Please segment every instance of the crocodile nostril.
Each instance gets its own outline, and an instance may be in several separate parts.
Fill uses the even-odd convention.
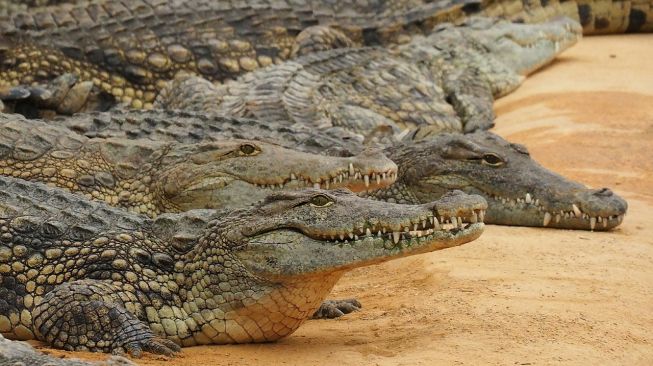
[[[594,195],[600,196],[604,196],[608,197],[613,195],[613,192],[608,188],[601,188],[603,189],[596,190],[594,193]]]

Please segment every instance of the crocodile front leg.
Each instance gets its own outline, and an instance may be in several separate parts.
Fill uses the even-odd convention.
[[[96,280],[81,280],[63,284],[46,294],[40,304],[34,309],[33,318],[37,338],[55,347],[70,350],[78,350],[119,354],[127,352],[134,357],[140,357],[143,351],[171,356],[180,351],[180,347],[171,340],[156,337],[146,323],[140,319],[136,314],[144,317],[137,295],[115,282]]]

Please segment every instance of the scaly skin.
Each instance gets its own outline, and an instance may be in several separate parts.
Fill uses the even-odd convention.
[[[564,18],[537,25],[516,24],[484,18],[474,18],[463,26],[442,25],[427,37],[415,37],[412,42],[393,51],[380,48],[347,48],[315,53],[245,75],[234,82],[218,86],[197,78],[175,80],[157,99],[156,107],[210,112],[225,115],[256,118],[265,121],[285,121],[290,123],[336,126],[364,135],[381,126],[388,126],[396,132],[421,127],[423,131],[472,131],[491,127],[494,119],[492,108],[494,98],[507,94],[519,86],[525,75],[550,62],[559,53],[576,42],[580,36],[580,27],[571,20]]]
[[[0,366],[135,366],[135,364],[126,358],[118,356],[113,356],[106,361],[102,362],[90,362],[73,359],[62,359],[46,355],[36,350],[31,346],[28,343],[8,340],[0,335]]]
[[[339,1],[325,3],[321,1],[283,2],[249,4],[245,2],[216,2],[199,0],[180,2],[149,2],[138,0],[129,2],[113,1],[94,1],[73,6],[67,4],[15,14],[0,20],[3,41],[0,47],[3,64],[0,73],[0,85],[15,85],[46,81],[65,73],[73,73],[83,82],[92,82],[97,89],[134,108],[149,108],[165,82],[180,74],[196,74],[212,81],[224,81],[266,66],[309,53],[337,48],[367,45],[391,46],[408,42],[415,35],[428,34],[435,25],[447,21],[459,22],[474,13],[519,20],[540,21],[557,14],[564,14],[581,20],[588,30],[605,32],[645,30],[653,30],[651,0],[627,1],[582,1],[578,7],[575,2],[546,1],[544,8],[540,2],[526,1],[492,1],[444,0],[433,2],[415,0],[350,3]]]
[[[396,166],[379,151],[366,151],[354,157],[335,157],[310,154],[259,141],[245,140],[223,140],[193,144],[144,140],[88,138],[70,133],[69,128],[53,126],[37,120],[27,120],[18,115],[0,115],[0,174],[53,185],[136,212],[154,216],[163,212],[176,212],[199,208],[219,208],[238,207],[256,202],[274,190],[313,187],[326,189],[344,187],[357,191],[382,188],[394,182],[396,175]]]
[[[421,205],[401,205],[363,199],[347,191],[304,190],[272,194],[253,208],[230,211],[195,210],[180,214],[164,214],[153,220],[81,198],[59,189],[11,178],[0,177],[0,237],[0,279],[4,285],[0,290],[0,332],[12,338],[42,340],[57,348],[108,352],[128,352],[137,357],[144,351],[171,355],[180,350],[177,346],[273,341],[291,334],[314,312],[342,274],[351,269],[411,255],[447,248],[475,240],[483,231],[483,224],[477,221],[487,206],[482,198],[454,192],[435,202]],[[463,228],[443,221],[472,222]]]
[[[583,33],[587,35],[632,32],[653,32],[653,1],[649,0],[577,0],[573,1],[559,0],[535,1],[518,1],[486,0],[478,2],[481,6],[474,6],[470,3],[466,9],[468,14],[475,13],[475,10],[480,10],[480,14],[488,16],[499,16],[509,19],[531,22],[538,22],[548,18],[552,15],[558,15],[563,14],[579,20],[583,27]]]
[[[286,60],[299,54],[338,47],[366,44],[394,43],[397,27],[427,26],[423,16],[439,19],[443,8],[447,14],[461,10],[463,1],[454,0],[422,5],[420,1],[375,2],[367,4],[309,2],[296,4],[277,1],[269,3],[259,2],[253,5],[242,2],[218,2],[197,0],[181,2],[151,2],[137,1],[97,1],[77,6],[52,7],[14,15],[0,21],[3,40],[0,49],[4,63],[0,78],[7,85],[28,84],[49,79],[67,72],[76,74],[83,81],[92,81],[96,87],[135,108],[149,107],[165,81],[171,79],[180,72],[197,74],[213,81],[223,81],[253,70]],[[417,11],[416,6],[425,11]]]
[[[483,196],[490,205],[484,222],[493,224],[529,226],[602,231],[612,229],[620,224],[627,210],[627,202],[607,188],[591,189],[545,169],[531,158],[525,146],[508,142],[496,135],[486,132],[477,132],[465,135],[441,134],[425,141],[410,142],[385,149],[386,154],[399,166],[398,180],[392,186],[363,196],[392,202],[414,204],[429,201],[453,189]]]
[[[511,143],[492,133],[483,131],[463,135],[450,133],[429,135],[417,129],[403,138],[403,143],[390,139],[384,142],[387,147],[383,152],[399,166],[397,180],[391,187],[366,195],[374,198],[393,202],[414,204],[435,199],[451,189],[457,189],[483,196],[489,203],[489,210],[484,222],[494,224],[530,226],[544,226],[554,228],[592,230],[592,218],[596,219],[593,230],[609,230],[619,225],[627,209],[627,203],[608,189],[589,189],[578,183],[560,176],[544,168],[531,158],[524,146]],[[65,125],[76,132],[89,136],[167,140],[192,143],[246,135],[255,140],[274,141],[288,148],[317,153],[324,152],[344,156],[361,151],[365,146],[360,140],[343,130],[328,130],[328,135],[319,130],[304,129],[297,125],[288,128],[281,124],[180,112],[151,110],[147,111],[118,111],[107,113],[82,114],[53,121]],[[489,158],[496,157],[502,161],[496,167],[483,162],[485,155]],[[528,192],[531,203],[526,202]],[[574,204],[580,213],[574,212]]]
[[[557,19],[543,24],[525,25],[474,17],[462,26],[441,25],[429,36],[415,36],[410,43],[391,50],[379,47],[347,48],[318,52],[247,74],[235,81],[218,86],[198,77],[178,78],[160,91],[155,105],[160,108],[204,111],[232,116],[251,117],[269,121],[340,126],[365,135],[378,126],[387,126],[397,132],[402,129],[428,126],[435,131],[468,131],[491,127],[493,119],[492,106],[495,97],[505,95],[519,86],[524,76],[552,60],[560,52],[575,43],[580,35],[580,27],[569,19]],[[68,114],[81,110],[105,109],[111,104],[95,93],[92,82],[82,80],[71,74],[65,74],[46,87],[0,89],[0,98],[6,101],[27,99],[27,106],[35,104],[42,109],[53,108],[56,113]],[[15,111],[31,116],[29,108],[13,107]]]

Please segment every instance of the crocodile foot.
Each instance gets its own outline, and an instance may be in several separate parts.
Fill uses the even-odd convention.
[[[18,113],[30,118],[47,118],[57,114],[70,115],[79,112],[94,110],[105,110],[116,104],[111,97],[95,88],[91,81],[79,82],[77,76],[70,74],[63,74],[46,84],[26,85],[20,85],[12,87],[5,87],[0,90],[0,102],[0,111]]]
[[[325,300],[312,316],[313,319],[331,319],[338,318],[344,315],[362,309],[362,304],[358,300],[351,298],[353,299],[335,300]]]
[[[148,339],[133,341],[124,345],[122,348],[131,356],[137,358],[141,358],[144,351],[150,353],[162,355],[170,357],[181,351],[181,347],[172,341],[167,339],[156,337]],[[114,354],[121,354],[121,350],[114,350]]]

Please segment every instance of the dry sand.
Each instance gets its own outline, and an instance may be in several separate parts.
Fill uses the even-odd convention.
[[[144,365],[428,365],[440,364],[541,365],[552,364],[653,365],[653,226],[649,226],[653,214],[653,34],[588,38],[562,55],[555,63],[529,78],[519,90],[496,103],[498,118],[495,133],[528,146],[533,157],[545,166],[594,187],[610,187],[628,199],[630,208],[622,226],[610,233],[490,226],[479,240],[460,247],[357,270],[345,276],[333,291],[332,298],[357,296],[364,304],[364,310],[337,320],[309,321],[290,337],[272,344],[199,347],[184,349],[182,358],[162,361],[150,355],[138,362]],[[71,355],[57,350],[57,355]],[[96,359],[100,356],[83,354]]]

